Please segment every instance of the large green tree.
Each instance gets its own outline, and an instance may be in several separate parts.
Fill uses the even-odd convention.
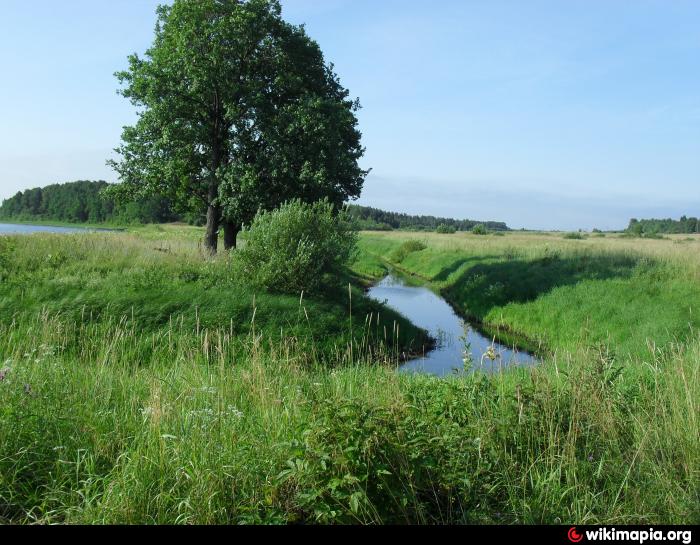
[[[259,209],[270,209],[293,197],[312,202],[324,198],[338,204],[359,197],[366,174],[357,164],[364,152],[355,114],[360,105],[351,99],[317,45],[302,28],[288,24],[282,18],[278,0],[175,0],[171,6],[159,6],[154,43],[143,58],[131,55],[128,70],[117,74],[122,84],[121,93],[138,108],[138,123],[124,129],[119,160],[111,162],[123,181],[114,190],[130,198],[148,194],[164,195],[182,212],[207,212],[205,247],[212,253],[217,251],[219,230],[223,227],[226,249],[233,247],[242,225],[250,221]]]

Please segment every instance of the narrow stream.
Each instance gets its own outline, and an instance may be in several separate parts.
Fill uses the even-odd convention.
[[[532,354],[496,343],[476,330],[456,314],[452,307],[442,298],[426,287],[414,287],[408,285],[398,277],[389,275],[369,290],[369,297],[385,304],[400,313],[417,326],[428,331],[433,338],[438,339],[437,347],[424,356],[410,361],[401,367],[401,372],[425,373],[444,377],[457,371],[472,370],[494,371],[513,365],[527,366],[537,364],[538,360]]]

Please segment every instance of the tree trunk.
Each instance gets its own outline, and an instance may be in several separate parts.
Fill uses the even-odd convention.
[[[224,246],[227,251],[231,250],[236,248],[237,244],[237,237],[242,228],[236,223],[229,221],[223,221],[224,233]]]
[[[204,245],[207,252],[211,255],[216,255],[218,248],[218,237],[220,225],[220,211],[218,206],[210,203],[207,210],[206,234],[205,235]]]

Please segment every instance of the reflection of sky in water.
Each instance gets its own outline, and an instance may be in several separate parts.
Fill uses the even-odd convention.
[[[474,369],[495,370],[503,366],[536,364],[537,360],[530,354],[513,350],[492,341],[469,326],[458,316],[446,301],[427,288],[408,286],[397,277],[389,276],[369,290],[370,297],[386,304],[403,315],[417,326],[428,331],[438,342],[438,347],[424,357],[413,360],[402,366],[402,370],[408,372],[423,372],[443,376],[464,369],[465,352],[469,346],[472,363],[470,367]],[[491,346],[494,350],[489,354]],[[487,356],[495,356],[494,360]]]
[[[87,232],[90,231],[111,231],[108,229],[91,229],[76,227],[63,227],[47,226],[33,225],[11,224],[6,224],[0,223],[0,235],[7,234],[9,235],[14,234],[50,233],[62,234]]]

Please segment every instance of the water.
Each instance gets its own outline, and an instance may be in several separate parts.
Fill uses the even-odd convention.
[[[389,275],[369,290],[368,295],[397,311],[417,326],[428,331],[432,337],[438,340],[437,348],[422,357],[410,361],[401,367],[402,372],[418,372],[443,376],[467,369],[480,369],[491,371],[514,365],[529,366],[539,362],[532,354],[496,343],[476,330],[458,316],[448,303],[428,288],[409,286],[397,276]],[[470,358],[465,365],[465,354],[469,354]]]
[[[95,231],[110,231],[106,229],[92,229],[73,227],[60,227],[36,225],[12,224],[6,224],[0,223],[0,235],[28,234],[39,233],[52,233],[65,234]]]

